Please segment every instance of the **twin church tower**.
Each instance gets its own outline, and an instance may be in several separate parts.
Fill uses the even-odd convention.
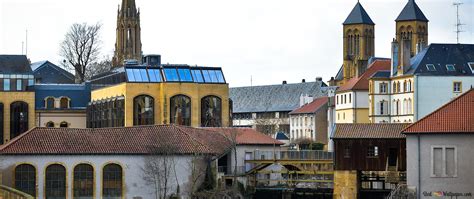
[[[358,1],[357,3],[343,24],[343,60],[344,58],[342,69],[332,84],[339,86],[343,84],[353,77],[358,77],[367,69],[369,57],[374,57],[375,51],[374,45],[375,31],[375,24],[365,10]],[[399,15],[396,19],[396,35],[392,44],[392,51],[400,52],[403,49],[409,49],[409,58],[411,58],[428,44],[428,20],[423,13],[414,0],[409,0]],[[402,57],[402,53],[396,53],[397,57],[393,58],[394,66],[400,65],[400,60],[408,58]]]

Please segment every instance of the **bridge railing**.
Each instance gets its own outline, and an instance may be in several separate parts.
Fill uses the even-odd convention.
[[[5,199],[33,199],[35,198],[27,194],[12,188],[2,185],[0,185],[0,198]]]
[[[325,151],[319,150],[288,150],[284,151],[280,150],[274,151],[265,151],[255,150],[253,154],[252,160],[333,160],[334,153],[332,152]]]

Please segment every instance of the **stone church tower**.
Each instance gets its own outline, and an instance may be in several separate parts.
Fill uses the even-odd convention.
[[[137,61],[141,62],[142,56],[141,31],[140,24],[140,12],[138,8],[138,11],[135,4],[135,0],[122,0],[122,4],[119,8],[117,12],[117,17],[116,40],[114,56],[112,61],[114,67],[122,66],[125,60],[132,59],[139,60]]]
[[[357,3],[343,24],[343,55],[344,59],[343,66],[343,79],[336,83],[338,86],[342,85],[350,79],[359,76],[366,71],[369,58],[374,56],[374,38],[375,32],[374,28],[375,24],[360,3],[358,1]]]

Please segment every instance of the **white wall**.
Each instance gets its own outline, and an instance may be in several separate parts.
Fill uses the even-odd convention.
[[[417,106],[416,120],[420,119],[461,94],[461,93],[453,93],[453,82],[457,81],[462,82],[462,93],[467,92],[471,87],[474,87],[474,76],[416,76],[417,80],[415,83],[415,90],[416,94],[415,107]]]
[[[9,186],[13,186],[12,182],[8,183],[8,175],[13,173],[14,165],[21,163],[30,163],[36,167],[37,177],[37,194],[42,199],[44,195],[44,190],[45,176],[44,172],[49,163],[61,163],[66,167],[67,177],[67,198],[72,198],[72,193],[73,171],[74,166],[80,163],[89,163],[94,167],[95,185],[95,198],[100,198],[102,188],[101,184],[102,180],[102,167],[109,163],[117,163],[122,166],[124,176],[125,190],[125,198],[140,197],[144,199],[154,198],[153,188],[143,180],[143,168],[145,160],[145,156],[131,155],[67,155],[36,155],[32,156],[26,155],[19,155],[15,156],[3,156],[0,167],[3,172],[3,183]],[[189,168],[189,163],[193,157],[190,156],[174,156],[176,163],[176,171],[182,195],[186,196],[189,189],[188,183],[190,178],[191,172]],[[171,187],[168,192],[173,193],[176,189],[176,182],[174,176],[170,180]]]

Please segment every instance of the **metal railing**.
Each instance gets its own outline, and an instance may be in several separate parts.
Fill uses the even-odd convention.
[[[318,150],[295,150],[279,151],[281,150],[275,151],[265,151],[255,150],[253,154],[253,159],[250,160],[333,160],[333,152],[324,151]]]
[[[34,199],[34,197],[22,192],[12,188],[2,185],[0,185],[0,198],[5,199]]]

